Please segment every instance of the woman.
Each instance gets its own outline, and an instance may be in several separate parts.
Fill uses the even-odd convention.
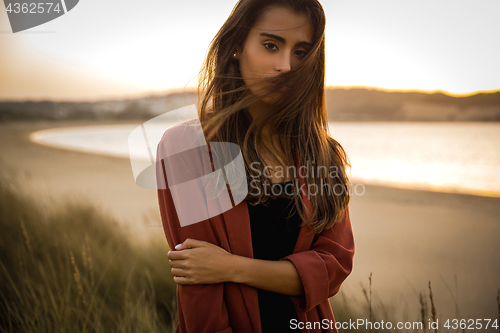
[[[177,302],[179,317],[178,332],[284,332],[289,330],[307,332],[336,331],[334,318],[328,298],[337,293],[342,283],[351,271],[354,245],[348,207],[349,198],[347,177],[343,171],[348,163],[342,147],[327,134],[327,116],[324,95],[324,41],[325,15],[318,0],[240,0],[213,40],[201,76],[199,92],[200,99],[199,116],[207,142],[233,142],[241,148],[250,192],[245,199],[231,209],[204,221],[186,226],[180,225],[168,184],[158,191],[160,211],[167,239],[172,250],[168,254],[177,288]],[[169,146],[169,130],[164,135],[158,147],[158,161]]]

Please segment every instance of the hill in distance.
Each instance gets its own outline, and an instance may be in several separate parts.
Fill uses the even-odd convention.
[[[328,88],[326,92],[329,120],[334,121],[464,121],[500,121],[500,91],[489,93],[481,93],[465,96],[452,96],[439,92],[435,93],[417,92],[403,92],[361,88]]]
[[[360,121],[426,121],[493,122],[500,121],[500,91],[488,93],[481,93],[465,96],[453,96],[442,93],[410,92],[387,91],[374,89],[360,88],[336,88],[328,87],[326,91],[326,97],[329,121],[353,122]],[[164,113],[185,106],[197,103],[197,96],[195,91],[187,91],[183,93],[175,92],[162,95],[130,99],[111,100],[88,102],[58,102],[48,101],[0,102],[0,121],[21,120],[96,119],[120,120],[124,119],[137,120],[147,120]]]

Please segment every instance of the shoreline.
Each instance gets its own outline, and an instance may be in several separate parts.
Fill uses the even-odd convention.
[[[480,189],[464,188],[426,184],[397,182],[385,180],[369,180],[361,178],[351,177],[351,184],[356,185],[384,187],[395,189],[411,190],[452,194],[470,195],[484,197],[500,198],[500,190],[488,189]],[[105,127],[128,126],[140,126],[140,122],[135,123],[129,122],[116,124],[112,122],[108,125],[99,124],[79,126],[66,126],[50,128],[35,131],[29,134],[29,140],[34,143],[48,147],[81,153],[100,155],[101,156],[128,159],[130,155],[118,152],[109,152],[105,153],[84,148],[72,148],[49,143],[43,141],[43,134],[52,132],[56,132],[60,130],[75,130],[79,129]]]

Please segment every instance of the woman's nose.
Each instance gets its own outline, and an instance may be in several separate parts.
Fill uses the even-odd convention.
[[[283,53],[279,56],[275,66],[275,70],[280,73],[285,73],[290,71],[291,69],[291,57],[289,54]]]

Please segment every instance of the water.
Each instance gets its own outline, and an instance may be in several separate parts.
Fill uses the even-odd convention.
[[[500,196],[500,150],[498,144],[500,140],[500,124],[491,123],[343,123],[341,124],[330,124],[331,135],[343,145],[347,152],[352,164],[352,176],[365,182],[412,188],[431,189],[449,192],[459,192],[495,196]]]
[[[392,123],[330,123],[330,134],[344,146],[352,165],[351,174],[353,182],[365,184],[376,184],[400,187],[475,194],[500,197],[500,123]],[[36,132],[32,134],[31,139],[39,143],[62,148],[127,158],[129,157],[128,136],[137,125],[115,125],[110,126],[77,127]],[[141,156],[145,159],[149,158],[146,152],[129,152],[137,156]]]

